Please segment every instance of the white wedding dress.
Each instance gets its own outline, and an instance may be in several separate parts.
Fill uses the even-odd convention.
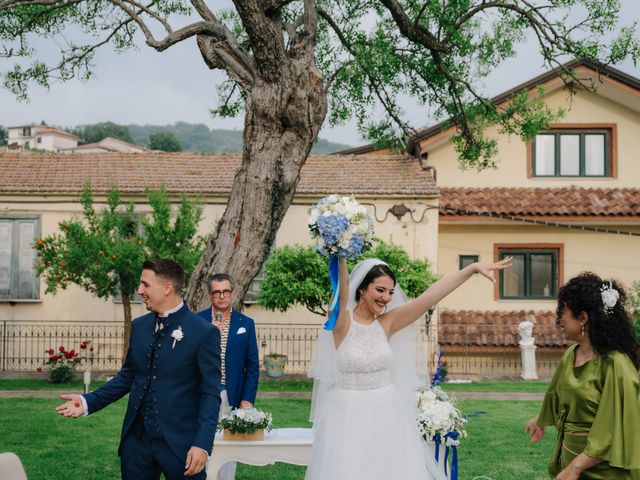
[[[428,480],[445,478],[438,470],[430,450],[420,436],[416,423],[415,412],[402,397],[400,391],[392,382],[391,366],[393,362],[393,352],[380,323],[376,319],[368,326],[352,320],[347,335],[335,353],[339,381],[328,391],[321,421],[314,422],[314,443],[310,462],[306,472],[305,480]]]

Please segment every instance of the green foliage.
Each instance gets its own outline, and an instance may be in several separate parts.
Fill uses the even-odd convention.
[[[326,307],[330,300],[331,292],[327,258],[319,255],[314,247],[292,246],[286,246],[275,249],[265,264],[265,277],[261,285],[258,303],[270,310],[287,311],[295,305],[302,305],[313,313],[323,316],[327,314]],[[387,263],[396,275],[397,281],[410,298],[416,297],[437,280],[437,276],[433,273],[427,260],[412,260],[402,248],[377,239],[372,250],[367,251],[363,258],[379,258]],[[348,262],[350,269],[363,259]]]
[[[330,125],[336,125],[355,118],[360,132],[379,145],[404,146],[407,135],[424,124],[425,117],[411,118],[399,105],[406,98],[423,105],[429,120],[448,121],[458,129],[453,141],[463,165],[480,169],[494,166],[496,140],[487,136],[487,126],[497,125],[499,132],[519,135],[525,140],[563,115],[561,110],[550,110],[540,101],[534,101],[519,93],[500,106],[492,103],[478,85],[508,59],[518,55],[518,46],[531,36],[539,42],[540,61],[549,67],[557,67],[565,58],[582,58],[611,66],[629,57],[635,62],[640,59],[640,45],[635,24],[617,28],[620,6],[619,0],[541,0],[536,2],[451,0],[436,1],[349,0],[283,1],[261,9],[250,9],[241,2],[232,2],[237,8],[214,7],[215,2],[198,2],[197,8],[185,0],[157,0],[144,7],[142,16],[122,3],[108,0],[47,1],[0,2],[0,39],[3,58],[19,60],[3,76],[4,85],[21,99],[26,99],[31,82],[48,88],[52,80],[91,79],[96,48],[107,45],[118,51],[134,47],[141,36],[151,48],[162,51],[195,35],[220,50],[204,58],[209,67],[225,70],[229,77],[219,86],[219,106],[211,110],[217,115],[238,115],[249,105],[257,109],[257,102],[246,103],[257,82],[238,80],[238,63],[257,81],[262,73],[278,71],[281,66],[268,64],[284,57],[295,58],[312,41],[315,57],[328,96]],[[31,43],[40,36],[60,45],[60,58],[50,64],[37,59]],[[573,72],[563,71],[564,78],[589,89]],[[279,37],[265,43],[259,32],[277,31]],[[69,42],[65,35],[69,30],[84,38],[80,43]],[[190,25],[184,25],[185,14],[198,18]],[[269,56],[265,51],[276,49],[278,54]],[[315,7],[317,12],[303,11]],[[319,25],[313,24],[317,14]]]
[[[134,143],[128,128],[125,126],[119,125],[112,122],[101,122],[103,123],[98,123],[79,127],[74,133],[81,137],[82,141],[86,143],[95,143],[99,142],[105,138],[110,137],[122,140],[130,143]]]
[[[178,139],[173,132],[167,131],[162,131],[149,135],[149,148],[153,150],[159,150],[167,152],[178,152],[182,151],[182,144]]]
[[[100,212],[95,211],[92,190],[86,187],[80,201],[83,208],[83,217],[60,222],[60,232],[36,240],[34,247],[38,253],[37,270],[46,283],[48,293],[54,293],[59,289],[64,289],[72,283],[101,298],[107,298],[119,291],[123,297],[129,297],[136,291],[144,259],[160,257],[173,258],[180,262],[188,273],[193,269],[202,252],[204,240],[195,236],[197,226],[202,216],[202,206],[183,198],[172,226],[170,204],[164,189],[147,192],[152,211],[148,218],[135,213],[133,204],[123,204],[119,194],[114,187],[107,196],[107,207]]]
[[[249,434],[254,433],[259,430],[271,430],[272,421],[272,417],[271,413],[261,411],[254,408],[250,409],[234,409],[227,407],[221,414],[217,427],[218,430],[227,430],[232,433],[245,433]]]
[[[243,132],[239,130],[209,129],[205,124],[192,124],[184,122],[177,122],[172,125],[127,125],[136,144],[143,145],[148,145],[150,136],[161,131],[172,132],[182,145],[184,151],[207,153],[223,152],[230,153],[237,153],[242,152]],[[311,151],[315,153],[329,153],[349,148],[349,145],[335,143],[319,138]]]
[[[8,134],[7,130],[0,126],[0,146],[2,146],[6,145],[7,141]]]
[[[631,314],[631,319],[639,342],[640,340],[640,281],[635,281],[632,285],[628,292],[628,303],[630,308]]]

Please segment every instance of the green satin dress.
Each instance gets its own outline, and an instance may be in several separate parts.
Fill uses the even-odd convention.
[[[554,425],[558,433],[555,449],[548,466],[549,473],[552,479],[580,453],[604,460],[600,464],[583,472],[580,479],[597,480],[640,479],[640,422],[639,375],[633,364],[625,354],[615,351],[601,357],[597,356],[579,367],[574,367],[576,344],[568,348],[560,362],[545,396],[537,424],[542,427]],[[587,435],[570,435],[573,433],[587,433]]]

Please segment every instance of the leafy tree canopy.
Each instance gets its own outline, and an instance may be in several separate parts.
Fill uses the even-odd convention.
[[[0,127],[0,146],[2,146],[6,145],[7,141],[7,138],[8,134],[6,129],[1,126]]]
[[[153,150],[159,150],[167,152],[178,152],[182,151],[182,145],[174,133],[167,131],[159,131],[161,132],[154,133],[149,136],[149,148]]]
[[[287,311],[295,305],[302,305],[312,312],[323,316],[327,314],[326,308],[329,303],[331,295],[330,280],[328,268],[328,259],[319,255],[314,247],[292,246],[276,248],[265,264],[265,277],[261,285],[258,303],[268,309],[272,310]],[[395,274],[398,282],[409,297],[416,297],[437,280],[437,276],[433,273],[428,260],[412,260],[406,252],[400,247],[377,239],[373,248],[366,253],[363,258],[379,258],[387,263]],[[350,270],[362,259],[347,262]]]
[[[355,117],[362,135],[381,144],[402,145],[407,134],[424,124],[424,118],[410,119],[397,100],[408,97],[426,106],[436,119],[449,119],[459,127],[454,141],[462,163],[480,168],[490,166],[496,151],[496,140],[486,137],[485,126],[497,123],[501,132],[517,134],[527,140],[563,113],[548,109],[542,101],[521,93],[506,105],[495,106],[477,85],[506,59],[516,56],[518,45],[531,35],[537,39],[543,60],[548,66],[561,67],[561,58],[584,58],[612,65],[628,57],[638,60],[640,49],[635,25],[618,28],[619,0],[436,0],[234,0],[232,8],[225,10],[202,0],[158,0],[145,4],[131,0],[0,0],[0,35],[4,57],[19,59],[13,68],[2,76],[6,87],[24,99],[31,81],[48,88],[53,79],[92,78],[95,49],[107,44],[118,51],[136,46],[141,33],[148,46],[161,51],[194,36],[209,67],[226,70],[230,80],[220,86],[220,103],[213,113],[234,116],[244,110],[247,95],[255,85],[252,79],[273,80],[281,73],[283,55],[293,54],[309,36],[314,36],[316,59],[328,97],[330,124],[338,124]],[[34,36],[60,38],[61,57],[54,62],[22,62],[37,55],[30,43]],[[64,41],[64,36],[71,30],[85,37],[80,41]],[[582,82],[565,69],[566,81]]]
[[[106,208],[96,212],[92,190],[86,187],[80,200],[83,211],[82,217],[60,222],[59,227],[60,232],[36,240],[34,247],[38,253],[39,260],[36,267],[41,277],[46,283],[46,293],[55,293],[71,284],[75,284],[100,298],[108,298],[120,293],[125,315],[125,345],[128,345],[128,334],[130,330],[131,312],[129,298],[136,292],[144,260],[151,258],[170,258],[179,262],[188,274],[192,271],[203,251],[204,239],[196,235],[198,225],[202,217],[202,206],[198,201],[192,202],[184,196],[173,216],[170,202],[164,189],[147,192],[151,213],[144,215],[134,212],[134,204],[123,204],[117,189],[112,189],[108,194]]]

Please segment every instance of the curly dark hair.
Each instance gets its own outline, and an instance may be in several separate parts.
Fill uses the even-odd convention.
[[[574,317],[578,318],[583,311],[588,315],[588,334],[592,345],[597,354],[602,356],[612,351],[616,350],[626,354],[637,368],[640,366],[639,344],[632,326],[626,307],[627,296],[622,286],[614,280],[605,281],[592,272],[584,272],[570,280],[560,288],[558,295],[557,316],[559,320],[565,306],[571,311]],[[601,286],[610,284],[619,294],[619,298],[616,304],[612,309],[605,311],[601,296]]]

